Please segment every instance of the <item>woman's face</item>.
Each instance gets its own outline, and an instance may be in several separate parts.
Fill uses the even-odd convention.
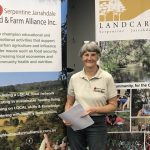
[[[88,51],[84,53],[82,57],[82,59],[84,67],[90,67],[91,68],[97,66],[97,64],[98,56],[96,52],[88,52]]]

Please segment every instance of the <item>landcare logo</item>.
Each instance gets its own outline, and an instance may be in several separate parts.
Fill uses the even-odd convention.
[[[3,8],[0,4],[0,14],[1,16],[3,12]]]
[[[99,0],[99,21],[126,21],[134,18],[141,14],[150,9],[150,0]]]

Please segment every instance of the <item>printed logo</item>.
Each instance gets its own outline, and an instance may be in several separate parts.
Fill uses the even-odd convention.
[[[120,21],[132,19],[136,17],[142,13],[146,12],[145,11],[150,9],[150,1],[148,0],[99,0],[99,21]],[[133,8],[134,10],[133,12]]]
[[[26,139],[26,143],[29,145],[33,144],[33,139],[30,137]]]
[[[99,87],[94,87],[94,92],[96,92],[105,93],[105,89],[97,88]]]
[[[1,16],[3,12],[3,8],[0,4],[0,14]]]

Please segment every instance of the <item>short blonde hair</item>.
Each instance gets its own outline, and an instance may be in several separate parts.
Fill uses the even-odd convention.
[[[80,50],[80,54],[79,52],[80,57],[82,57],[84,53],[88,51],[89,52],[96,52],[99,58],[101,56],[101,52],[100,48],[96,42],[94,41],[85,41],[83,45]]]

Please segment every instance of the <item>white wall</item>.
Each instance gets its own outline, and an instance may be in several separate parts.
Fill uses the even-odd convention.
[[[82,45],[83,41],[91,41],[95,40],[95,0],[68,0],[68,23],[67,34],[68,38],[67,45],[67,67],[76,70],[73,72],[76,72],[82,69],[82,63],[79,56],[79,51]]]

